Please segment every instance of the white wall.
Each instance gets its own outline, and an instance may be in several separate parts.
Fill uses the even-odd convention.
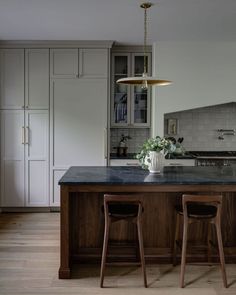
[[[236,42],[159,42],[153,44],[153,73],[160,78],[167,79],[173,81],[173,85],[162,87],[154,87],[153,92],[152,123],[153,126],[152,135],[163,135],[164,127],[164,114],[166,113],[229,102],[236,101]]]

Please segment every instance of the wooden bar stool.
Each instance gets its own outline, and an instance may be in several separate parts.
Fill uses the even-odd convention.
[[[100,287],[103,288],[104,274],[106,261],[108,244],[109,236],[109,231],[111,223],[116,221],[123,220],[135,222],[137,226],[139,247],[140,257],[143,275],[144,282],[144,286],[147,287],[146,271],[145,267],[144,250],[143,242],[142,225],[142,218],[143,206],[141,201],[134,195],[112,195],[104,194],[104,207],[105,223],[104,238],[102,256],[100,278]]]
[[[208,221],[208,263],[210,260],[211,247],[210,242],[210,225],[215,224],[216,230],[221,268],[224,287],[227,288],[227,280],[225,266],[225,260],[224,256],[222,239],[221,230],[221,215],[222,199],[222,195],[190,195],[186,194],[182,196],[182,206],[177,206],[175,207],[177,214],[174,243],[173,252],[173,265],[176,265],[176,259],[177,245],[179,230],[180,216],[183,216],[183,232],[182,249],[181,264],[180,287],[183,288],[184,286],[184,277],[186,261],[187,236],[188,234],[188,225],[192,223],[197,220]]]

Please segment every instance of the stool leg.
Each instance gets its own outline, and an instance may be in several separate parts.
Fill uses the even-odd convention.
[[[140,214],[137,218],[137,226],[138,234],[139,244],[140,256],[142,268],[143,276],[144,280],[144,284],[145,288],[147,288],[147,284],[146,271],[145,263],[144,252],[143,239],[142,228],[142,224]]]
[[[135,250],[136,260],[139,261],[141,260],[140,255],[139,247],[139,243],[138,232],[136,232],[135,243]]]
[[[222,275],[224,287],[227,288],[227,281],[225,265],[225,261],[223,247],[221,231],[220,221],[219,218],[216,218],[216,222],[215,223],[217,235],[218,244],[220,259]]]
[[[100,280],[100,285],[101,289],[103,287],[104,275],[106,261],[107,253],[108,243],[109,233],[110,223],[110,219],[108,216],[105,220],[104,238],[103,244],[102,259],[101,263]]]
[[[184,218],[183,224],[184,222],[183,229],[183,236],[182,247],[181,268],[180,283],[180,287],[183,288],[184,286],[184,277],[186,261],[186,256],[187,240],[188,224],[188,219],[186,218]]]
[[[174,237],[173,250],[173,262],[172,260],[173,266],[176,266],[177,263],[176,262],[177,246],[177,242],[179,235],[179,228],[180,218],[179,214],[176,213],[176,220],[175,233]]]
[[[210,265],[212,261],[211,260],[212,253],[211,240],[211,222],[208,222],[207,238],[207,243],[208,247],[207,251],[209,252],[207,252],[208,258],[208,262]]]

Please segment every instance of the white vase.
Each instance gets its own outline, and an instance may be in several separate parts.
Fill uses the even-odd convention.
[[[165,156],[163,152],[160,152],[152,151],[150,152],[149,153],[148,160],[147,162],[150,173],[161,173],[163,170],[165,160]]]

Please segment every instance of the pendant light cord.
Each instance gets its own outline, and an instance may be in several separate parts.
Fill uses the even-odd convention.
[[[142,75],[138,75],[140,74],[135,72],[133,77],[127,77],[118,79],[116,82],[120,84],[131,85],[141,85],[141,89],[147,90],[148,86],[152,86],[156,85],[163,86],[171,84],[171,81],[158,79],[157,77],[148,76],[147,72],[148,72],[148,64],[147,43],[147,9],[154,5],[150,2],[145,2],[140,5],[141,8],[144,9],[144,35],[143,56],[143,71]]]
[[[147,7],[145,7],[144,10],[144,49],[143,47],[144,55],[144,74],[147,74]]]

